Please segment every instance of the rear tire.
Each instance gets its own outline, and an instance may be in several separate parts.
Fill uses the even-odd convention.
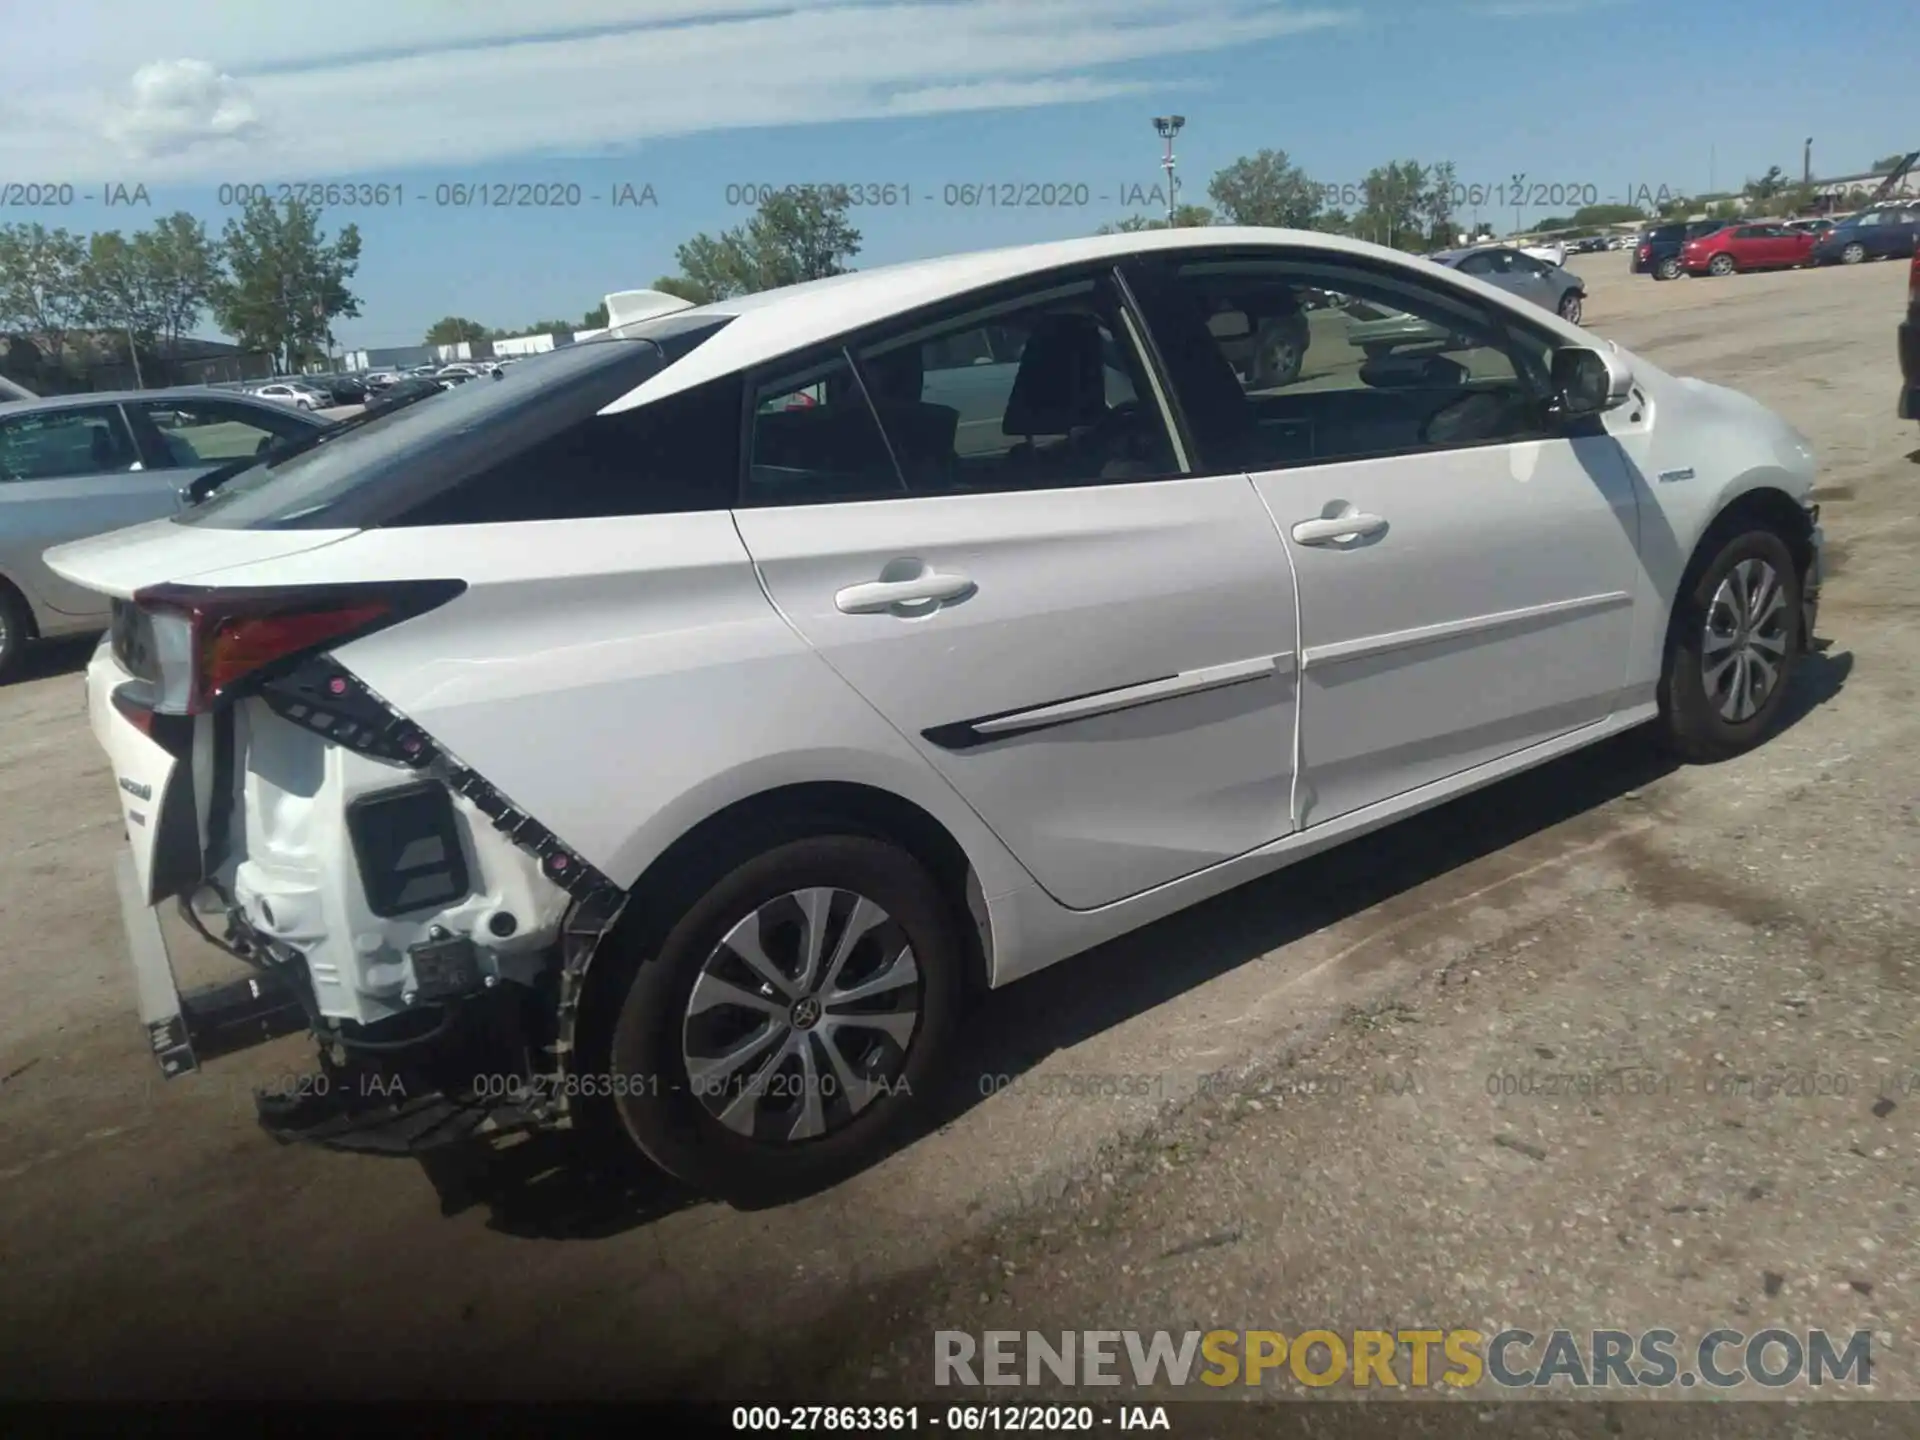
[[[1709,262],[1708,269],[1709,273],[1717,277],[1722,277],[1732,274],[1736,267],[1735,263],[1731,255],[1723,253],[1714,255]]]
[[[1578,325],[1582,322],[1583,308],[1583,296],[1578,292],[1569,292],[1560,301],[1558,312],[1561,318],[1572,324]]]
[[[1658,696],[1663,743],[1675,754],[1693,763],[1710,763],[1739,755],[1759,744],[1774,726],[1804,649],[1800,575],[1785,541],[1772,530],[1753,527],[1720,539],[1708,562],[1691,575],[1676,603]]]
[[[1655,269],[1654,274],[1657,280],[1672,280],[1678,278],[1681,272],[1681,267],[1678,260],[1674,258],[1669,258],[1659,261]]]
[[[32,619],[24,600],[15,589],[4,581],[0,581],[0,682],[11,680],[32,637]]]
[[[965,950],[952,907],[922,865],[898,846],[866,836],[837,833],[778,844],[730,870],[684,912],[650,955],[623,957],[632,975],[612,1030],[610,1075],[629,1079],[613,1086],[613,1109],[628,1140],[662,1169],[693,1188],[742,1205],[772,1204],[822,1188],[866,1167],[888,1152],[938,1079],[961,1006]],[[816,958],[810,985],[803,979],[809,935]]]
[[[1839,257],[1844,265],[1857,265],[1865,259],[1865,251],[1863,246],[1857,243],[1850,243],[1843,248]]]

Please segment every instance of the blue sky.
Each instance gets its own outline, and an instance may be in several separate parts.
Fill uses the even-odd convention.
[[[1317,180],[1345,185],[1386,159],[1453,160],[1461,184],[1510,188],[1514,178],[1608,201],[1635,190],[1727,188],[1775,163],[1797,172],[1803,137],[1813,136],[1816,174],[1849,173],[1920,140],[1920,121],[1902,120],[1912,0],[1856,0],[1842,7],[1702,0],[1683,6],[1605,0],[1308,0],[1293,6],[1222,0],[964,0],[918,5],[839,0],[548,0],[537,6],[452,4],[437,0],[344,0],[293,9],[243,0],[70,0],[60,8],[0,3],[0,27],[21,40],[0,53],[0,183],[74,185],[71,207],[0,210],[0,223],[34,220],[80,229],[133,228],[176,208],[222,222],[221,184],[340,180],[393,183],[404,200],[327,210],[327,224],[360,224],[362,318],[339,322],[337,336],[350,345],[410,344],[446,313],[500,325],[578,316],[611,290],[642,286],[673,267],[677,242],[748,218],[727,187],[810,182],[898,185],[913,198],[859,210],[863,264],[1089,232],[1161,183],[1153,114],[1186,115],[1178,147],[1184,199],[1199,200],[1213,170],[1261,147],[1283,148]],[[506,210],[437,206],[442,183],[579,186],[579,206]],[[946,203],[948,186],[1023,181],[1086,189],[1088,204],[1021,208]],[[111,183],[144,184],[152,207],[108,207],[84,199]],[[1485,218],[1508,229],[1515,212],[1489,203]],[[621,185],[654,203],[614,207]],[[1527,223],[1569,205],[1521,210]]]

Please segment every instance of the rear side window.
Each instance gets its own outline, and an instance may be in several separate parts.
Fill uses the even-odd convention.
[[[734,376],[611,415],[596,413],[439,494],[388,522],[400,526],[438,526],[548,520],[571,520],[723,509],[731,505],[738,474],[741,380]]]
[[[704,505],[697,501],[696,466],[675,464],[671,482],[643,458],[672,443],[683,457],[703,431],[687,417],[698,405],[690,399],[667,441],[664,414],[641,419],[641,407],[603,418],[600,412],[670,366],[728,323],[731,317],[695,309],[626,327],[619,338],[589,340],[554,352],[512,379],[481,379],[406,406],[353,419],[310,450],[266,459],[228,479],[211,499],[181,514],[178,523],[215,528],[362,528],[391,525],[480,523],[489,519],[582,518]],[[722,448],[737,428],[737,408],[728,424],[712,431]]]

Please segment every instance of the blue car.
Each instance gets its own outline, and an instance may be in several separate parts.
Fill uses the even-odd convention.
[[[1809,255],[1809,264],[1856,264],[1868,259],[1910,258],[1920,246],[1920,206],[1902,204],[1871,207],[1841,221],[1817,240]]]

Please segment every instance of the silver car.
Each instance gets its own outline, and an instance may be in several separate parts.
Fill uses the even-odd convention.
[[[0,403],[0,678],[13,669],[26,643],[104,629],[109,620],[107,599],[59,578],[42,563],[42,553],[52,546],[165,516],[184,503],[181,492],[199,475],[270,448],[276,441],[302,438],[331,423],[307,412],[222,391],[197,388],[71,395]]]
[[[1573,324],[1581,323],[1585,293],[1584,282],[1575,274],[1511,246],[1495,244],[1445,251],[1429,257],[1437,263],[1477,277],[1545,308]]]

